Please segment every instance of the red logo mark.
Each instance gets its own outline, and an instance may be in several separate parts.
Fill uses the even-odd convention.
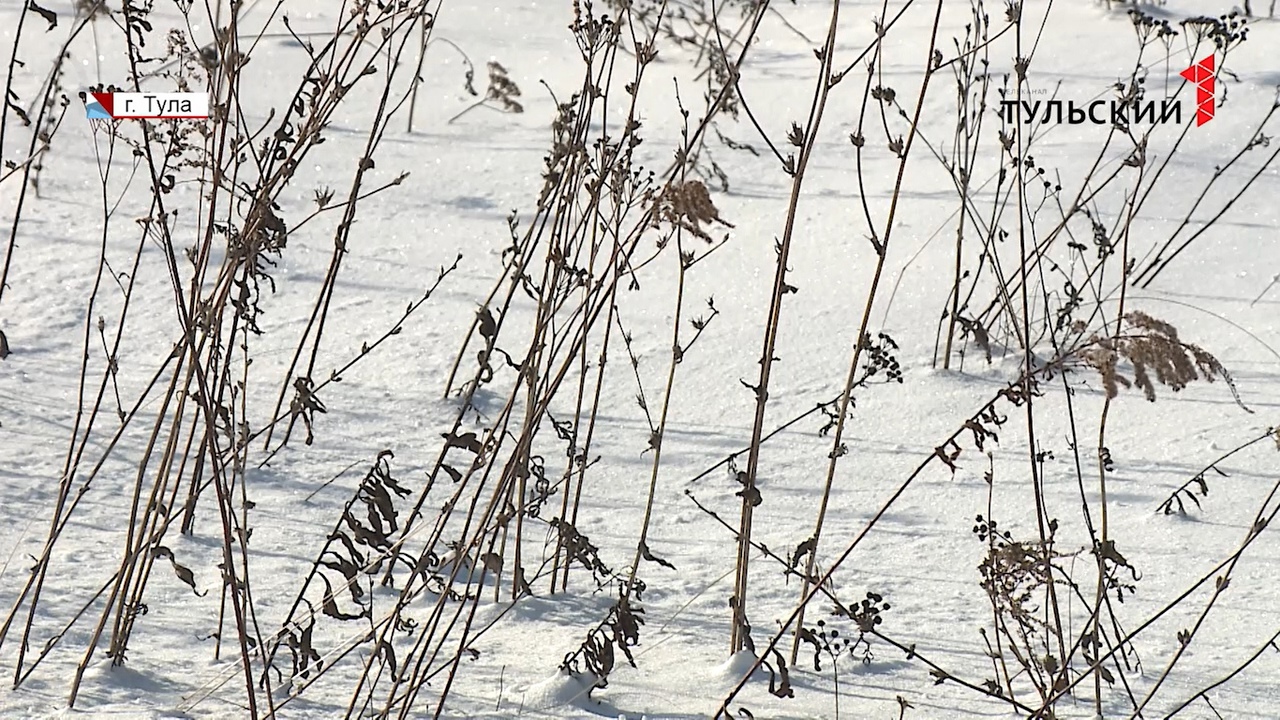
[[[1212,54],[1180,73],[1182,77],[1196,85],[1196,126],[1201,126],[1213,119],[1215,111],[1215,58]]]
[[[109,92],[91,92],[90,95],[101,104],[108,115],[113,115],[113,95]]]

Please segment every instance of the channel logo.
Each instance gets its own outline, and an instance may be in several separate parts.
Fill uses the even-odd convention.
[[[1211,54],[1202,60],[1181,72],[1181,76],[1196,86],[1196,121],[1197,127],[1201,126],[1212,120],[1215,114],[1215,56]]]

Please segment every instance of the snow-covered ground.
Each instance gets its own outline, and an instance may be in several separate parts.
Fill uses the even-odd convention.
[[[250,711],[232,596],[252,602],[253,646],[288,625],[322,661],[323,673],[289,678],[302,647],[281,644],[266,690],[255,684],[255,712],[287,718],[390,717],[712,717],[730,695],[730,717],[918,718],[1029,717],[1043,704],[1035,683],[1080,681],[1053,703],[1057,718],[1096,716],[1087,637],[1098,577],[1091,536],[1104,511],[1097,448],[1105,416],[1107,561],[1113,579],[1102,623],[1100,706],[1105,717],[1280,717],[1280,531],[1256,521],[1280,508],[1280,422],[1280,177],[1270,136],[1234,159],[1257,132],[1275,133],[1280,26],[1262,17],[1218,61],[1215,119],[1194,127],[1194,90],[1178,73],[1212,51],[1181,19],[1232,11],[1230,4],[1173,0],[1139,7],[1180,34],[1150,40],[1139,64],[1148,99],[1179,98],[1182,124],[1133,123],[1144,157],[1109,125],[1066,122],[1066,107],[1113,99],[1135,71],[1140,38],[1123,2],[1022,2],[1019,32],[1002,2],[988,5],[990,45],[963,52],[970,2],[841,2],[832,65],[849,73],[831,90],[786,233],[793,181],[769,148],[800,157],[787,133],[807,125],[832,8],[825,2],[778,3],[764,11],[738,83],[747,112],[717,117],[701,162],[722,223],[703,223],[711,244],[683,229],[679,247],[702,256],[680,277],[674,239],[646,265],[671,223],[647,229],[616,299],[592,327],[584,367],[574,360],[528,453],[544,463],[549,495],[524,519],[521,551],[530,593],[511,601],[516,509],[496,502],[489,536],[462,521],[474,498],[484,511],[527,423],[527,394],[503,359],[467,409],[445,385],[479,307],[501,303],[509,247],[535,222],[557,107],[582,89],[583,58],[570,26],[577,13],[617,14],[617,3],[435,2],[411,133],[405,104],[388,124],[363,180],[364,193],[408,177],[359,201],[310,377],[319,384],[356,357],[360,360],[319,390],[311,444],[302,425],[248,443],[222,518],[214,484],[197,499],[190,534],[179,530],[188,488],[215,475],[190,434],[205,426],[167,359],[183,336],[166,251],[138,220],[153,212],[147,159],[87,120],[76,92],[130,77],[119,0],[81,31],[73,3],[46,1],[57,27],[15,0],[0,0],[0,58],[29,127],[10,109],[0,151],[0,254],[12,246],[0,322],[10,353],[0,364],[0,667],[13,671],[0,694],[0,717],[245,718]],[[258,333],[229,362],[230,382],[247,381],[227,405],[253,434],[267,426],[330,268],[341,209],[308,218],[323,187],[344,202],[377,114],[381,76],[360,80],[278,197],[274,211],[292,231],[262,290]],[[243,8],[241,109],[262,148],[309,65],[303,42],[323,45],[352,3],[259,0]],[[854,395],[815,560],[841,604],[888,606],[871,635],[819,594],[805,611],[805,628],[862,642],[790,661],[791,631],[765,653],[800,599],[802,580],[787,563],[813,531],[832,451],[831,408],[772,431],[841,394],[873,277],[879,279],[866,329],[900,366],[901,384],[884,368]],[[1054,368],[1055,345],[1078,319],[1089,334],[1169,335],[1115,318],[1120,306],[1162,320],[1219,361],[1235,383],[1194,381],[1176,392],[1153,376],[1155,402],[1133,387],[1108,402],[1104,380],[1080,358]],[[662,175],[707,110],[705,62],[697,47],[662,37],[634,101],[641,128],[635,164]],[[344,512],[382,451],[381,465],[407,493],[383,492],[400,525],[435,476],[403,549],[418,554],[442,519],[431,568],[395,565],[395,585],[381,586],[382,566],[320,606],[357,531]],[[961,315],[987,324],[957,341],[950,369],[941,368],[962,201],[947,167],[957,155],[955,62],[935,72],[911,133],[936,15],[939,62],[987,57],[991,81],[966,209]],[[723,459],[746,471],[780,240],[789,234],[786,282],[759,454],[747,614],[757,654],[729,652],[742,486]],[[585,433],[606,329],[613,326],[575,528],[598,549],[603,590],[581,565],[552,593],[553,520],[561,516],[568,430]],[[642,621],[629,665],[616,641],[606,688],[567,659],[613,611],[641,537],[652,477],[657,479],[644,546],[664,562],[640,561]],[[1023,205],[996,110],[1016,57],[1028,58],[1027,102],[1063,101],[1064,119],[1025,134]],[[22,172],[52,59],[73,32],[60,82],[70,101],[25,195]],[[1025,583],[1040,570],[1037,539],[1052,520],[1056,594],[1031,581],[1022,611],[995,610],[979,568],[989,556],[1004,563],[1002,581]],[[536,292],[547,249],[541,247],[504,320],[498,345],[520,363],[538,326]],[[180,263],[199,238],[208,186],[186,167],[166,197]],[[171,26],[200,46],[213,40],[205,6],[156,2],[145,52],[161,55]],[[595,119],[587,137],[622,134],[642,17],[624,29],[609,95],[609,128]],[[476,486],[460,434],[491,429],[513,397],[508,441],[488,459],[496,484]],[[1000,393],[1028,368],[1014,324],[1027,307],[1039,393],[1028,408]],[[141,596],[108,601],[132,544],[154,561]],[[1169,239],[1195,238],[1149,285],[1119,282],[1129,259],[1136,277]],[[493,61],[520,90],[518,114],[497,99],[457,116],[487,93]],[[752,17],[752,3],[723,2],[726,40]],[[1048,242],[1023,306],[1019,258]],[[979,515],[1021,542],[1002,551],[976,533]],[[119,623],[133,622],[126,653],[107,657]],[[682,359],[668,382],[679,293]],[[417,51],[408,49],[391,102],[404,95]],[[477,334],[462,356],[460,382],[476,374]],[[225,547],[240,577],[252,593],[227,591]],[[899,189],[894,139],[913,138]],[[873,243],[894,212],[882,274]],[[652,443],[665,399],[667,417],[656,476]],[[579,292],[552,325],[573,329]],[[134,520],[158,501],[154,522],[140,539]],[[1060,328],[1069,279],[1081,298]],[[436,468],[446,443],[450,460],[462,483]],[[879,17],[893,22],[867,59]],[[380,646],[385,619],[395,610],[402,621]],[[246,647],[255,678],[263,676],[260,650]],[[34,609],[31,579],[49,553]],[[136,121],[120,121],[122,138],[141,138]],[[174,83],[157,74],[144,87],[169,92]],[[792,698],[777,685],[785,657]],[[427,581],[397,609],[402,587]],[[572,423],[586,367],[581,423]],[[427,674],[411,703],[399,695]],[[67,699],[86,656],[73,710]],[[66,522],[49,547],[51,518]],[[185,293],[190,263],[176,267]]]

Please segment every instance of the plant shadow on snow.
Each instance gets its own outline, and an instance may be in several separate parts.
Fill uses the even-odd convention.
[[[98,703],[107,704],[120,702],[122,698],[131,703],[140,703],[151,697],[171,695],[190,690],[190,686],[175,682],[163,676],[163,668],[155,668],[145,671],[123,666],[112,666],[109,660],[93,664],[84,674],[90,682],[84,693],[85,709],[90,711]]]

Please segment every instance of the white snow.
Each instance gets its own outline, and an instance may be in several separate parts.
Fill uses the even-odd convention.
[[[849,607],[874,592],[890,605],[877,629],[915,655],[876,637],[837,660],[804,644],[790,665],[791,632],[780,640],[794,697],[769,695],[778,664],[766,647],[801,597],[800,579],[758,551],[752,554],[749,615],[756,652],[729,653],[735,535],[686,495],[738,528],[741,487],[725,466],[695,478],[751,440],[761,345],[792,182],[745,115],[715,127],[758,155],[707,141],[730,189],[707,182],[725,225],[705,227],[723,246],[687,270],[680,341],[712,296],[718,313],[676,368],[647,548],[677,569],[641,560],[643,620],[630,664],[616,643],[606,687],[561,667],[614,606],[616,583],[598,592],[587,569],[574,565],[567,592],[550,592],[550,558],[563,487],[524,525],[523,556],[533,595],[511,603],[515,530],[461,559],[441,541],[432,584],[405,604],[418,626],[391,633],[400,671],[442,592],[481,594],[460,661],[450,670],[468,614],[447,630],[408,717],[432,717],[448,684],[443,717],[708,718],[754,667],[752,678],[729,706],[731,717],[839,718],[1025,718],[1031,714],[956,682],[936,683],[927,661],[976,686],[1000,676],[981,633],[994,639],[993,612],[978,569],[989,549],[973,532],[979,514],[1026,542],[1038,537],[1025,408],[1000,402],[998,436],[978,450],[966,429],[953,473],[934,457],[832,575],[831,590]],[[74,39],[62,86],[71,100],[15,226],[22,176],[0,168],[0,254],[16,238],[0,319],[11,354],[0,361],[0,609],[13,622],[0,637],[0,718],[247,718],[233,608],[222,603],[223,530],[212,486],[199,498],[192,535],[178,533],[186,480],[152,570],[121,666],[106,656],[116,614],[107,619],[71,710],[67,694],[107,608],[104,589],[122,565],[137,483],[145,503],[165,460],[147,446],[193,426],[161,421],[163,390],[147,390],[181,333],[163,251],[138,229],[152,199],[145,165],[89,127],[75,93],[98,81],[124,85],[128,72],[119,0],[110,0],[111,15]],[[460,403],[441,394],[469,326],[503,271],[512,209],[523,234],[536,209],[556,108],[582,86],[580,53],[568,28],[576,2],[445,2],[426,55],[412,134],[396,114],[365,178],[366,193],[409,171],[407,180],[361,201],[315,365],[317,383],[391,329],[460,253],[458,267],[395,334],[321,391],[311,446],[300,422],[270,463],[262,438],[250,444],[245,486],[230,503],[254,530],[246,548],[256,630],[268,641],[291,617],[315,559],[380,450],[408,499],[393,495],[403,523],[443,448]],[[1162,717],[1229,674],[1280,633],[1280,530],[1267,526],[1230,569],[1230,586],[1212,601],[1224,564],[1251,535],[1256,514],[1275,510],[1280,440],[1262,439],[1219,463],[1218,458],[1280,424],[1280,179],[1270,136],[1212,184],[1174,246],[1211,220],[1261,167],[1260,177],[1148,287],[1128,286],[1124,305],[1169,323],[1231,372],[1247,413],[1222,381],[1157,390],[1154,404],[1131,387],[1110,403],[1104,441],[1115,467],[1106,474],[1109,537],[1133,569],[1118,572],[1133,587],[1103,620],[1105,633],[1142,631],[1102,692],[1104,717],[1123,718],[1160,683],[1142,718]],[[934,75],[906,172],[869,332],[892,335],[904,380],[857,390],[816,561],[824,573],[920,465],[1024,367],[1009,328],[992,328],[991,361],[969,340],[962,366],[933,366],[940,314],[948,308],[960,199],[941,162],[955,147],[955,83],[950,71]],[[898,167],[871,101],[861,188],[851,144],[868,78],[860,62],[832,92],[800,198],[777,344],[764,432],[840,395],[877,259],[867,236],[883,233]],[[678,276],[673,244],[637,273],[638,288],[619,291],[619,315],[638,361],[639,385],[615,326],[576,527],[614,573],[625,573],[637,549],[654,456],[640,390],[656,423],[666,388]],[[1164,174],[1131,223],[1127,251],[1140,271],[1272,108],[1280,78],[1280,25],[1259,17],[1225,64],[1212,123],[1157,128],[1142,172]],[[1067,648],[1080,636],[1094,598],[1097,570],[1081,506],[1099,523],[1097,447],[1105,391],[1096,373],[1077,366],[1064,383],[1056,373],[1032,404],[1046,515],[1059,521],[1054,550],[1081,593],[1058,584]],[[371,615],[341,622],[324,614],[310,585],[318,676],[288,678],[291,651],[282,644],[274,698],[280,718],[330,718],[376,712],[388,698],[387,675],[372,694],[359,679],[412,567],[398,564],[395,588],[377,586],[382,570],[335,594],[340,612]],[[1139,46],[1124,3],[1025,1],[1030,86],[1083,107],[1129,76]],[[324,213],[289,236],[250,346],[248,417],[254,431],[266,424],[330,263],[340,211]],[[741,76],[744,99],[784,156],[790,127],[807,119],[830,4],[803,0],[770,9]],[[753,538],[784,559],[812,533],[833,442],[817,412],[763,444]],[[1062,191],[1027,212],[1027,238],[1047,238],[1100,156],[1094,180],[1120,175],[1086,205],[1108,232],[1126,215],[1139,176],[1104,125],[1039,125],[1031,154]],[[308,67],[304,49],[285,33],[329,33],[350,2],[252,3],[241,34],[269,31],[251,50],[241,101],[252,127],[267,126]],[[706,108],[694,50],[664,40],[636,99],[643,127],[636,162],[661,173],[683,140],[675,87],[695,123]],[[293,228],[315,210],[315,191],[330,186],[342,202],[366,142],[380,79],[355,91],[279,199],[278,214]],[[1280,717],[1280,643],[1272,640],[1253,663],[1175,717]],[[913,111],[936,4],[915,0],[887,36],[880,84],[893,87],[905,112]],[[28,14],[11,83],[31,113],[57,48],[77,25],[71,2],[46,2],[59,26]],[[69,456],[75,460],[74,509],[53,550],[28,639],[25,585],[43,550]],[[491,58],[521,87],[522,114],[467,108],[462,57],[445,40],[468,53],[483,97]],[[872,19],[902,9],[903,2],[842,2],[835,64],[843,69],[874,37]],[[994,89],[973,177],[975,217],[990,220],[1001,166]],[[495,356],[496,381],[478,391],[463,430],[479,436],[505,408],[516,374]],[[1185,35],[1144,55],[1148,91],[1158,98],[1192,59]],[[1087,221],[1076,215],[1051,255],[1076,280],[1097,257]],[[198,239],[202,190],[189,170],[166,198],[179,211],[173,233],[187,246]],[[499,343],[518,362],[535,330],[535,303],[518,291]],[[136,278],[122,344],[91,435],[80,443],[124,308],[121,284]],[[441,472],[405,547],[421,550],[456,485]],[[1086,289],[1080,316],[1098,330],[1097,306],[1113,324],[1120,295],[1118,257],[1108,263],[1101,299]],[[1005,239],[995,250],[1005,277],[1018,274],[1017,204],[1003,181]],[[970,18],[970,3],[945,0],[937,47],[950,60]],[[1033,324],[1065,303],[1062,275],[1046,266],[1031,300]],[[1139,5],[1158,20],[1229,12],[1231,3],[1174,0]],[[545,419],[536,446],[550,479],[565,472],[565,447]],[[1055,705],[1058,718],[1095,717],[1092,678]],[[10,111],[0,159],[22,163],[32,132]],[[149,52],[163,52],[163,30],[186,27],[174,3],[156,3]],[[23,3],[0,2],[0,57],[7,68]],[[804,617],[856,636],[858,627],[819,596]],[[1185,514],[1159,512],[1170,493],[1205,471],[1208,495],[1182,496]],[[991,42],[993,85],[1014,67],[1013,34]],[[572,419],[579,377],[576,363],[550,410],[557,420]],[[472,494],[463,495],[442,540],[459,540]],[[996,299],[989,257],[971,314]],[[981,233],[970,227],[963,267],[978,271]],[[588,350],[588,410],[605,315]],[[630,78],[634,56],[620,52],[613,93]],[[1041,705],[1024,675],[1013,680],[1019,703]],[[1182,633],[1200,623],[1193,640],[1163,681]],[[727,25],[738,28],[746,3],[719,3]],[[461,381],[476,372],[477,337],[462,356]],[[1005,4],[988,2],[993,37],[1005,24]],[[110,264],[90,310],[100,251]],[[109,165],[107,204],[117,206],[104,222],[101,169]],[[208,22],[199,6],[194,39],[209,43]],[[117,438],[119,417],[144,395],[135,417]],[[526,407],[520,391],[511,431],[517,435]],[[891,113],[884,120],[898,137],[908,124]],[[1054,353],[1046,337],[1035,348],[1041,362]],[[635,261],[656,252],[646,238]],[[79,380],[87,336],[86,389]]]

